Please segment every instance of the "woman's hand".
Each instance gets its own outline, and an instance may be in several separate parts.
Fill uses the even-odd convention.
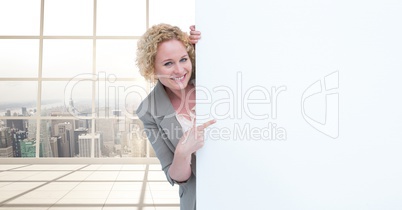
[[[216,122],[216,120],[210,120],[201,125],[197,126],[194,124],[193,128],[184,133],[177,145],[176,150],[180,151],[181,154],[185,156],[190,156],[190,155],[198,150],[203,147],[204,143],[204,135],[205,129]]]
[[[177,182],[183,182],[189,179],[192,173],[191,164],[191,160],[192,154],[204,146],[204,130],[209,126],[215,123],[217,120],[211,120],[199,126],[192,125],[194,127],[184,133],[182,137],[179,141],[176,147],[172,164],[171,164],[168,172],[170,177]]]
[[[201,33],[200,31],[196,31],[195,29],[195,25],[191,25],[193,26],[190,26],[190,34],[189,39],[190,37],[190,41],[192,44],[196,44],[201,38]]]

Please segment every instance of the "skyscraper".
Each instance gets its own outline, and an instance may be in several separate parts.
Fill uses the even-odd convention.
[[[21,157],[36,157],[36,141],[34,140],[30,140],[26,139],[22,141],[20,141],[21,155]]]
[[[40,143],[40,157],[59,157],[54,155],[50,144],[51,132],[51,128],[50,121],[43,121],[41,122]]]
[[[12,130],[8,127],[1,127],[0,130],[0,148],[5,148],[9,146],[11,146],[12,142],[11,141],[11,135],[10,130]]]
[[[95,126],[96,132],[102,135],[103,143],[102,143],[104,147],[106,147],[108,151],[113,151],[115,148],[116,133],[114,122],[116,121],[113,119],[99,119],[95,121]],[[108,156],[110,154],[104,154]]]
[[[13,157],[13,151],[11,133],[11,129],[7,127],[1,127],[0,130],[0,157]]]
[[[88,129],[86,128],[81,127],[79,128],[74,130],[74,139],[75,151],[75,155],[79,155],[80,154],[79,147],[79,136],[82,135],[86,134],[88,133]]]
[[[51,136],[56,136],[57,130],[57,125],[61,123],[68,123],[72,125],[72,129],[76,129],[76,124],[78,124],[78,120],[68,119],[52,119],[51,122],[51,127],[54,129],[51,132]],[[73,116],[68,113],[66,114],[67,113],[56,112],[52,112],[51,115],[53,117],[71,117]]]
[[[25,107],[23,107],[21,108],[22,112],[22,116],[28,116],[27,108]]]
[[[27,139],[27,132],[23,131],[13,130],[15,129],[11,130],[12,141],[13,151],[13,156],[16,157],[22,157],[21,150],[21,142],[26,139]]]
[[[27,120],[19,119],[7,119],[6,121],[6,125],[7,127],[16,129],[26,131],[28,126],[27,124]]]
[[[49,141],[50,143],[50,147],[54,158],[55,157],[59,157],[58,150],[58,141],[62,140],[61,139],[61,137],[51,137]]]
[[[0,148],[0,156],[1,158],[8,157],[13,157],[13,147],[11,146],[7,146],[9,147]]]
[[[66,123],[60,123],[56,125],[55,134],[55,136],[57,136],[61,137],[60,141],[58,141],[58,149],[59,157],[73,157],[75,152],[74,149],[74,142],[72,139],[74,135],[73,132],[73,126],[68,122],[64,122]]]
[[[80,157],[91,157],[92,141],[92,135],[90,134],[83,134],[78,137],[79,141],[79,145]],[[94,135],[94,157],[100,157],[101,153],[101,135],[98,133]]]

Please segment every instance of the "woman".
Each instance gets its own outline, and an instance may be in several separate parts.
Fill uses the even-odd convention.
[[[153,90],[141,104],[137,110],[137,114],[144,124],[144,129],[152,145],[166,175],[167,179],[172,185],[179,184],[180,207],[185,210],[196,209],[196,157],[195,152],[201,148],[204,144],[204,129],[215,122],[214,120],[209,121],[199,126],[195,126],[195,88],[194,84],[195,68],[195,54],[194,47],[192,43],[196,43],[199,38],[199,32],[195,31],[193,25],[191,34],[194,40],[191,42],[189,36],[177,27],[166,24],[159,24],[148,29],[138,42],[137,57],[137,64],[141,73],[146,79],[158,82]]]

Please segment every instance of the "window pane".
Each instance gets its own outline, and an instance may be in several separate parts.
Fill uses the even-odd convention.
[[[130,121],[130,129],[129,138],[127,142],[128,146],[126,150],[123,150],[126,155],[132,157],[146,157],[148,140],[146,134],[143,129],[143,123],[138,119],[130,119],[132,120],[126,119]]]
[[[170,1],[162,0],[150,0],[150,14],[149,16],[150,26],[161,23],[166,23],[180,27],[184,31],[189,31],[189,26],[194,25],[195,21],[195,0],[168,0]]]
[[[20,40],[12,39],[0,39],[0,77],[38,77],[39,49],[39,40],[26,40],[18,39]]]
[[[143,131],[143,127],[141,122],[137,119],[133,120],[128,118],[120,117],[113,118],[105,119],[100,119],[96,120],[96,132],[102,137],[103,143],[101,147],[102,157],[146,157],[146,146],[147,140],[146,136]]]
[[[58,157],[58,138],[53,136],[52,131],[51,121],[49,120],[42,120],[41,122],[41,126],[40,133],[41,131],[40,140],[40,157]]]
[[[91,120],[83,119],[73,119],[69,120],[63,119],[56,119],[52,120],[41,120],[41,136],[40,157],[79,157],[80,155],[79,145],[80,143],[79,141],[80,137],[87,135],[90,129],[91,125]]]
[[[33,116],[36,112],[37,90],[37,82],[29,82],[25,81],[21,82],[13,81],[15,82],[5,81],[0,82],[0,90],[4,93],[0,99],[0,116]]]
[[[40,35],[40,13],[41,5],[40,7],[41,0],[2,0],[0,3],[0,21],[1,19],[0,35]]]
[[[127,77],[125,78],[141,77],[141,76],[135,63],[136,55],[137,44],[137,40],[98,40],[96,45],[97,49],[96,56],[96,67],[98,72],[104,71],[108,74],[113,74],[117,77]]]
[[[93,134],[95,135],[87,134],[83,134],[78,136],[79,156],[80,157],[91,157],[92,155],[91,150],[92,152],[92,145],[94,142],[93,150],[94,148],[94,157],[103,157],[101,153],[103,148],[101,143],[102,141],[102,135],[98,133]]]
[[[98,89],[96,99],[97,114],[99,117],[103,117],[107,118],[113,116],[114,116],[113,111],[119,111],[119,116],[129,117],[133,117],[137,108],[142,100],[144,100],[148,92],[147,88],[147,83],[144,81],[131,81],[124,82],[109,80],[105,80],[98,82],[97,87]]]
[[[36,156],[36,120],[16,119],[8,119],[6,120],[0,120],[0,124],[4,125],[0,128],[0,145],[1,157],[27,157],[31,158]]]
[[[43,59],[43,77],[55,77],[72,78],[77,76],[80,77],[87,77],[91,78],[92,68],[92,51],[93,47],[92,40],[44,40]]]
[[[91,116],[92,110],[92,82],[85,80],[74,80],[70,81],[66,81],[50,82],[46,81],[42,82],[42,106],[41,115],[44,116],[65,117],[72,116]]]
[[[97,0],[97,34],[102,36],[107,35],[115,35],[138,36],[143,34],[146,29],[146,0]]]
[[[93,0],[46,0],[45,4],[44,35],[93,35]]]
[[[120,155],[120,148],[118,148],[118,145],[120,145],[121,138],[121,134],[118,133],[119,127],[121,123],[122,122],[116,119],[97,119],[95,125],[96,133],[99,133],[102,138],[103,141],[101,157],[119,157]]]
[[[97,39],[95,48],[92,39],[50,39],[43,37],[42,69],[39,68],[40,39],[0,39],[0,78],[34,78],[38,78],[40,69],[42,74],[40,98],[41,116],[51,117],[51,119],[40,119],[38,126],[36,119],[26,118],[37,114],[38,81],[0,81],[0,89],[5,93],[0,100],[0,115],[5,119],[0,119],[0,153],[13,157],[33,157],[37,155],[44,158],[63,157],[91,157],[91,153],[98,157],[155,157],[155,154],[144,133],[142,123],[135,114],[138,105],[149,93],[150,84],[141,77],[135,64],[137,40],[131,39]],[[43,32],[45,36],[92,36],[94,27],[94,0],[0,0],[0,36],[40,35],[40,18],[41,2],[44,2],[44,25]],[[146,29],[147,0],[97,0],[96,36],[141,36]],[[159,0],[149,0],[150,7],[149,16],[151,25],[164,22],[180,26],[185,32],[194,22],[194,1],[180,0],[167,1]],[[99,118],[92,121],[92,88],[96,89],[95,102],[96,113]],[[40,128],[40,139],[36,139],[37,127]],[[97,133],[91,136],[92,125]],[[36,154],[36,146],[39,141],[39,154]],[[50,82],[48,78],[58,78]],[[92,77],[96,80],[94,88]]]
[[[17,144],[17,151],[19,150],[21,154],[21,157],[35,157],[36,155],[36,135],[37,127],[36,120],[27,120],[28,128],[27,127],[28,132],[26,133],[22,132],[20,137],[25,137],[25,139],[19,141],[19,148]]]

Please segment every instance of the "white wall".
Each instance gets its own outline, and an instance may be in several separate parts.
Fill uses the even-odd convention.
[[[353,209],[402,209],[402,93],[402,49],[402,29],[399,24],[402,19],[402,2],[389,0],[381,1],[314,1],[278,0],[262,1],[198,0],[196,4],[196,28],[202,32],[202,38],[197,46],[197,122],[201,123],[213,117],[219,121],[207,131],[206,144],[197,154],[197,209]]]

